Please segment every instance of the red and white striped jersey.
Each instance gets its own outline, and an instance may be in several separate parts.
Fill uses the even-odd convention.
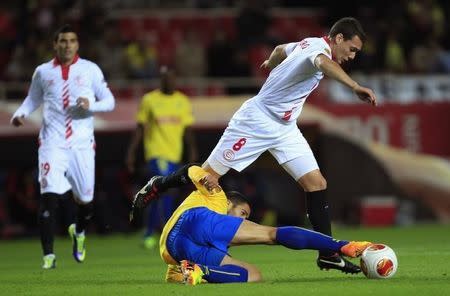
[[[12,118],[22,116],[27,117],[43,103],[43,121],[39,136],[41,145],[50,145],[54,147],[85,147],[92,146],[94,141],[94,112],[105,112],[113,110],[115,105],[114,97],[108,87],[100,68],[94,63],[76,56],[71,64],[67,66],[61,65],[56,58],[37,67],[33,75],[28,94],[24,101],[14,114]],[[89,98],[90,107],[87,111],[76,106],[76,102],[79,97]]]
[[[318,85],[324,75],[314,64],[314,60],[319,54],[323,54],[331,59],[331,49],[327,41],[326,37],[322,38],[307,38],[299,42],[291,43],[287,44],[285,48],[287,58],[270,72],[270,74],[258,94],[250,100],[255,102],[259,107],[269,115],[284,123],[295,122],[300,115],[304,102],[309,95]]]

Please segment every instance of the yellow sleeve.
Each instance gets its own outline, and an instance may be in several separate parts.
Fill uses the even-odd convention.
[[[137,123],[144,124],[144,125],[150,121],[150,117],[151,111],[150,113],[151,106],[149,103],[149,98],[151,98],[147,95],[145,95],[142,99],[139,106],[138,111],[136,115],[136,119]]]
[[[183,99],[185,108],[185,113],[184,111],[182,119],[184,126],[189,126],[193,124],[195,120],[193,116],[192,110],[192,106],[190,101],[188,97],[182,94],[181,95]]]
[[[190,166],[188,170],[188,175],[198,190],[205,196],[211,196],[220,195],[220,196],[224,195],[223,191],[222,190],[216,191],[213,193],[209,192],[204,186],[199,183],[200,180],[205,177],[208,173],[200,167],[198,166]]]

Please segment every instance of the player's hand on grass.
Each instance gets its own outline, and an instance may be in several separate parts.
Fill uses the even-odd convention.
[[[11,124],[16,127],[22,126],[24,123],[24,116],[17,116],[12,119]]]
[[[83,97],[79,97],[76,102],[77,103],[77,107],[82,108],[84,110],[89,110],[90,104],[89,100],[87,98]]]
[[[353,92],[357,95],[359,99],[363,101],[371,104],[374,106],[376,106],[377,105],[375,93],[370,89],[365,87],[359,86],[361,85],[357,85],[353,88]]]

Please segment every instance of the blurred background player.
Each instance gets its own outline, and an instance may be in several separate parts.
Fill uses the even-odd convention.
[[[73,241],[73,256],[77,262],[83,262],[86,254],[85,243],[85,229],[92,215],[92,206],[95,178],[95,165],[94,112],[104,112],[114,110],[115,100],[105,81],[102,71],[95,63],[78,57],[79,46],[77,33],[68,25],[64,25],[55,33],[53,45],[55,53],[55,58],[37,67],[33,75],[28,95],[12,117],[11,122],[14,126],[20,126],[24,124],[24,118],[27,117],[41,105],[43,105],[43,121],[39,136],[39,174],[40,190],[42,196],[39,211],[39,218],[41,242],[44,256],[43,269],[55,268],[56,260],[53,248],[56,209],[57,199],[61,198],[64,193],[72,189],[74,199],[78,204],[76,223],[69,226],[69,233]]]
[[[352,242],[341,240],[336,240],[331,237],[317,232],[294,226],[278,227],[265,226],[246,220],[250,216],[251,208],[245,196],[236,191],[224,192],[215,178],[198,166],[186,165],[179,170],[165,177],[160,176],[152,178],[136,195],[133,206],[139,208],[145,207],[150,201],[157,199],[158,194],[170,188],[193,183],[197,190],[191,193],[176,210],[165,226],[160,241],[160,253],[163,260],[169,265],[166,281],[179,281],[181,275],[185,283],[193,285],[199,284],[204,279],[212,283],[249,282],[255,282],[263,280],[260,271],[253,265],[230,256],[227,251],[230,246],[255,244],[280,245],[296,250],[305,249],[324,250],[345,255],[351,257],[358,257],[371,243],[367,242]],[[177,265],[181,272],[177,272]]]
[[[361,86],[346,74],[340,65],[349,60],[353,60],[357,52],[361,50],[365,38],[365,34],[359,22],[353,18],[342,18],[333,25],[328,35],[321,38],[307,38],[301,41],[277,46],[261,67],[272,70],[258,94],[244,103],[231,119],[227,128],[218,143],[205,163],[203,167],[216,178],[226,174],[230,168],[241,171],[251,164],[265,151],[269,151],[283,168],[296,180],[306,193],[307,214],[315,231],[331,236],[331,225],[325,191],[327,184],[319,169],[317,162],[309,145],[297,126],[297,121],[307,97],[314,90],[325,75],[342,83],[351,89],[360,99],[373,105],[376,105],[376,98],[372,90]],[[321,251],[317,260],[318,268],[330,268],[352,273],[360,273],[360,268],[330,251]]]
[[[160,88],[144,95],[141,102],[136,116],[137,126],[130,142],[126,161],[129,172],[134,172],[136,153],[139,143],[143,140],[144,154],[148,176],[159,175],[165,176],[177,170],[182,159],[184,140],[188,149],[187,157],[189,162],[195,161],[197,157],[197,150],[194,135],[190,127],[194,121],[191,104],[187,96],[175,89],[175,75],[174,71],[163,65],[160,70]],[[144,241],[144,246],[149,249],[158,246],[159,233],[174,209],[174,196],[166,196],[153,204],[148,208]]]

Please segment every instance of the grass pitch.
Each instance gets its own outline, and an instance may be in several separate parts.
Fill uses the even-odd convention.
[[[179,284],[165,284],[163,280],[166,268],[156,251],[146,251],[140,247],[140,236],[136,235],[127,236],[121,235],[101,237],[91,235],[87,237],[87,255],[86,262],[82,264],[76,263],[71,256],[71,244],[69,238],[58,238],[55,243],[55,250],[57,257],[57,268],[53,270],[41,270],[42,258],[38,240],[0,241],[0,295],[234,295],[384,295],[450,295],[450,226],[423,225],[410,227],[374,229],[360,228],[338,228],[334,230],[336,238],[355,240],[366,240],[385,243],[392,247],[397,254],[399,262],[399,268],[394,278],[386,280],[368,280],[362,275],[348,275],[335,271],[320,271],[315,264],[316,253],[312,251],[295,251],[276,246],[248,246],[231,248],[231,254],[235,257],[252,263],[260,268],[265,279],[263,283],[241,284],[208,284],[192,287]]]

